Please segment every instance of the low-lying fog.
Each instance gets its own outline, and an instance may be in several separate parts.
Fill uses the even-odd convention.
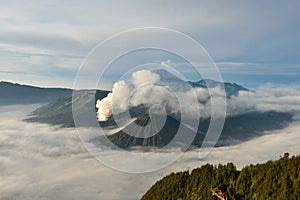
[[[285,152],[290,152],[291,155],[300,153],[300,126],[299,122],[294,122],[288,127],[283,130],[274,131],[265,136],[232,146],[216,148],[202,161],[198,160],[198,151],[190,151],[185,153],[183,157],[168,167],[155,172],[143,174],[129,174],[116,171],[105,166],[93,158],[84,148],[74,128],[64,129],[43,124],[31,123],[23,122],[22,119],[38,106],[14,106],[0,107],[1,112],[0,123],[0,199],[89,199],[103,199],[107,200],[114,199],[118,200],[120,199],[127,200],[138,199],[159,179],[171,172],[194,168],[207,162],[212,163],[221,163],[234,162],[240,168],[247,164],[251,163],[264,162],[270,159],[276,159]]]

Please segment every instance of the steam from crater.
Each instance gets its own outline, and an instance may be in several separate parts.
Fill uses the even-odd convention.
[[[106,121],[113,113],[120,113],[126,110],[128,106],[131,106],[129,101],[132,94],[131,93],[135,91],[140,95],[134,95],[132,101],[135,106],[145,103],[145,99],[156,86],[154,84],[160,80],[160,76],[159,75],[148,70],[139,70],[141,71],[134,72],[129,83],[127,83],[123,80],[116,82],[113,86],[112,92],[107,95],[107,97],[97,101],[96,106],[98,109],[97,113],[98,121]],[[143,90],[144,92],[142,95],[139,92]]]
[[[199,116],[199,112],[201,112],[201,117],[206,118],[210,116],[211,110],[210,101],[208,101],[211,96],[224,98],[220,87],[213,88],[209,91],[205,88],[193,88],[190,86],[187,87],[190,89],[173,91],[166,82],[162,85],[158,84],[161,78],[160,75],[148,70],[139,70],[141,71],[134,72],[129,81],[121,80],[117,82],[113,85],[112,92],[108,94],[104,99],[98,100],[96,104],[98,121],[107,121],[111,115],[121,113],[125,111],[130,107],[136,107],[142,105],[149,108],[154,105],[159,104],[164,108],[167,114],[179,114],[183,112],[191,117],[195,116]]]
[[[118,105],[118,109],[122,111],[126,109],[126,104],[128,101],[130,93],[130,89],[128,85],[125,81],[121,80],[121,81],[116,82],[113,86],[112,92],[108,94],[105,98],[100,101],[101,100],[98,100],[96,106],[98,109],[97,113],[98,121],[107,121],[107,120],[112,114],[113,105]]]

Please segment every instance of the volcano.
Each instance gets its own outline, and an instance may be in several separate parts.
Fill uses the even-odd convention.
[[[201,147],[202,144],[210,123],[210,119],[203,119],[199,121],[199,126],[197,132],[192,130],[183,124],[177,119],[170,116],[164,117],[157,115],[142,115],[134,121],[121,130],[111,135],[106,136],[112,143],[122,149],[129,149],[137,147],[141,147],[145,149],[150,148],[161,148],[167,145],[172,141],[173,147],[184,147],[188,144],[190,144],[190,148]],[[293,115],[288,113],[272,112],[256,112],[246,113],[242,115],[227,117],[221,134],[218,142],[215,146],[225,146],[239,143],[240,142],[249,140],[252,138],[261,136],[265,134],[265,131],[278,130],[286,127],[289,122],[293,121]],[[178,134],[179,126],[181,126],[180,130],[184,133],[181,137],[174,137]],[[159,126],[164,121],[163,127],[159,130]],[[193,138],[191,143],[191,137]]]
[[[120,148],[129,149],[135,147],[149,148],[150,147],[157,148],[161,148],[167,145],[172,141],[172,144],[175,144],[176,147],[186,147],[186,145],[190,146],[189,145],[197,133],[183,125],[179,121],[174,118],[170,116],[165,117],[158,115],[142,115],[133,122],[118,132],[112,135],[107,136],[112,143]],[[164,122],[160,130],[157,128]],[[178,134],[179,129],[184,134]],[[174,147],[174,145],[171,146]]]

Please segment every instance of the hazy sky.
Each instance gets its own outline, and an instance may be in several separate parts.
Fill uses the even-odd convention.
[[[300,2],[296,0],[288,1],[190,1],[186,2],[180,1],[69,1],[60,0],[46,1],[31,0],[27,1],[7,0],[0,0],[0,80],[47,86],[61,86],[72,87],[77,70],[83,60],[94,46],[113,34],[133,28],[154,26],[175,29],[188,35],[205,47],[222,72],[225,80],[248,85],[270,82],[275,83],[299,83],[300,67],[300,16],[299,12]]]

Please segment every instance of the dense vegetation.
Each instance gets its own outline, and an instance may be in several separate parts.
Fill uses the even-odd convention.
[[[268,161],[267,163],[247,166],[240,171],[236,171],[236,167],[233,163],[229,163],[226,165],[221,165],[216,166],[209,164],[207,164],[190,172],[186,171],[171,174],[156,183],[152,187],[142,198],[142,200],[157,200],[161,199],[168,200],[175,199],[198,200],[203,199],[214,200],[218,199],[217,197],[212,195],[212,186],[217,188],[227,195],[229,200],[240,199],[265,199],[300,200],[300,156],[295,156],[289,157],[289,153],[285,153],[283,157],[276,161]]]

